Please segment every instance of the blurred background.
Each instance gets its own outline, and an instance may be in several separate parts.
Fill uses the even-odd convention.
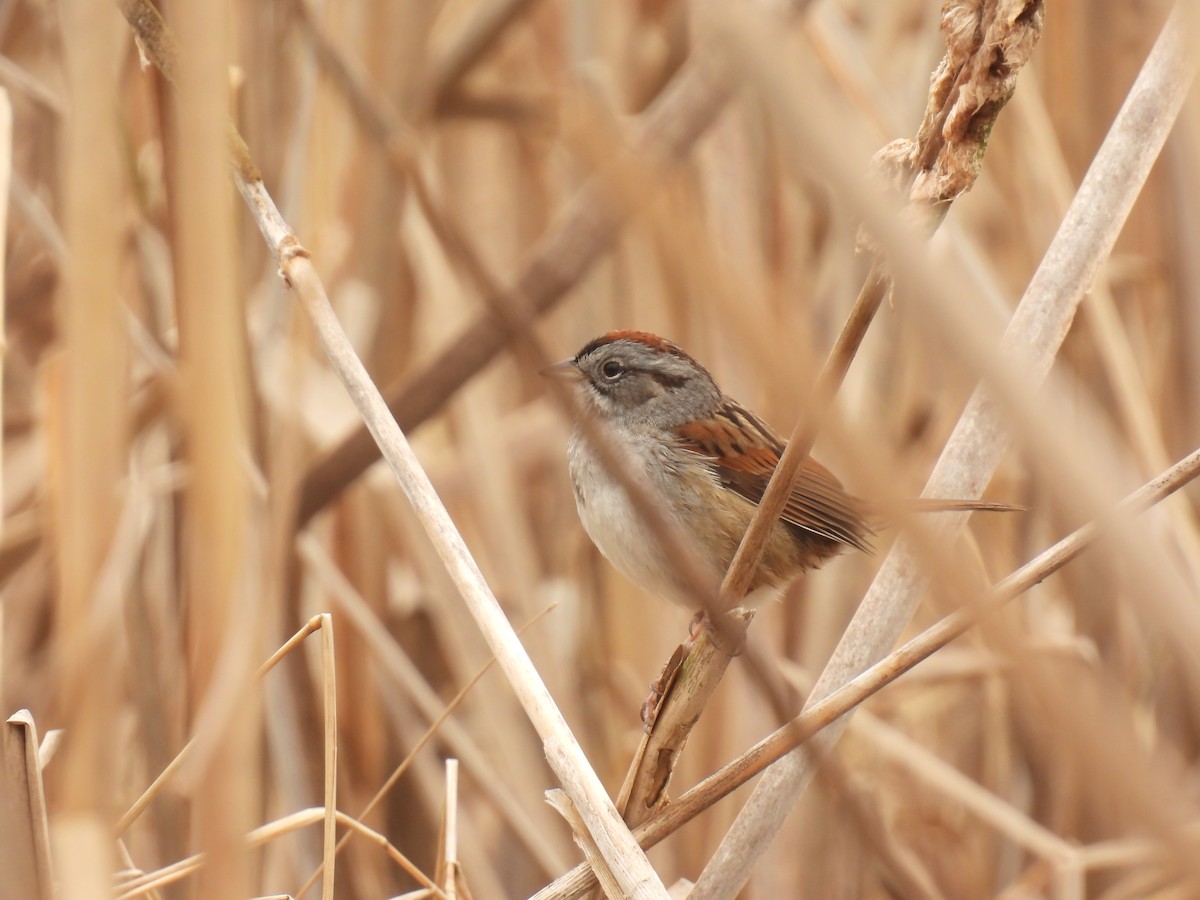
[[[14,120],[4,286],[0,711],[31,710],[39,730],[66,729],[61,751],[44,768],[54,847],[95,849],[88,872],[151,871],[208,848],[215,864],[163,891],[162,897],[296,894],[321,861],[320,825],[276,836],[248,855],[227,849],[236,836],[322,802],[322,691],[331,676],[315,635],[260,680],[255,668],[316,613],[334,613],[339,808],[355,817],[491,655],[388,471],[379,465],[351,483],[336,466],[360,422],[233,188],[224,159],[224,115],[235,121],[285,218],[308,251],[359,354],[386,396],[408,389],[410,440],[503,606],[529,651],[604,783],[615,793],[642,732],[638,712],[649,682],[687,631],[688,614],[644,594],[608,567],[579,526],[564,463],[568,422],[535,373],[548,360],[506,350],[452,391],[425,376],[437,360],[462,373],[479,341],[458,339],[488,309],[481,284],[512,285],[562,222],[572,196],[615,152],[694,50],[695,8],[683,0],[485,0],[162,3],[194,70],[176,93],[140,56],[116,5],[0,1],[0,76]],[[891,868],[899,857],[926,873],[931,897],[1187,896],[1183,846],[1196,841],[1200,663],[1169,638],[1198,615],[1197,493],[1193,488],[1140,520],[1162,557],[1136,561],[1176,572],[1179,604],[1146,603],[1119,551],[1086,555],[869,702],[837,749],[833,777],[819,780],[760,863],[744,897],[904,897]],[[681,161],[636,190],[612,191],[631,219],[535,327],[546,356],[560,359],[611,328],[655,330],[682,345],[733,395],[787,435],[866,274],[853,220],[819,174],[797,175],[768,104],[735,86],[733,100]],[[930,252],[971,272],[961,299],[1000,334],[1166,17],[1160,3],[1049,3],[1042,40],[994,131],[978,185],[954,205]],[[1056,367],[1080,410],[1100,410],[1112,440],[1083,452],[1120,458],[1117,498],[1200,444],[1199,111],[1191,98],[1097,285],[1083,304]],[[443,810],[445,757],[461,759],[458,854],[474,897],[525,897],[580,859],[567,828],[543,801],[553,781],[536,736],[499,671],[487,673],[364,821],[433,877]],[[915,497],[977,380],[933,343],[898,293],[879,315],[836,403],[834,430],[858,449],[853,462],[823,437],[814,454],[860,494],[881,481]],[[870,149],[915,133],[943,46],[937,2],[816,0],[790,28],[788,44],[812,62],[826,91],[841,113],[827,128]],[[839,638],[895,534],[881,532],[875,555],[848,554],[806,578],[756,619],[750,638],[777,660],[800,702]],[[1081,523],[1033,473],[1017,441],[987,493],[1030,512],[974,519],[970,554],[994,581]],[[720,767],[777,725],[736,660],[682,757],[675,793]],[[650,852],[666,883],[698,875],[747,793],[741,790]],[[419,886],[377,846],[355,837],[338,859],[338,897],[391,897]],[[116,843],[114,823],[196,733],[214,734]],[[82,881],[73,896],[106,896],[110,882]],[[912,626],[925,627],[946,611],[930,601]],[[447,220],[470,251],[446,240]]]

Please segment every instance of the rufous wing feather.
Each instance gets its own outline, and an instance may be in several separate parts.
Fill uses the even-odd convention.
[[[785,445],[766,425],[741,407],[729,403],[712,418],[687,423],[674,431],[682,446],[710,460],[715,474],[722,484],[753,503],[759,504]],[[845,491],[835,476],[812,458],[805,460],[780,518],[795,527],[832,541],[864,550],[870,550],[867,538],[871,533],[860,502]]]

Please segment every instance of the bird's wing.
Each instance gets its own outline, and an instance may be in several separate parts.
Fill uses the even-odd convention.
[[[785,445],[766,425],[740,406],[730,404],[721,408],[713,417],[688,423],[674,430],[682,447],[708,459],[722,484],[757,505],[760,501]],[[780,518],[799,529],[863,550],[870,550],[867,536],[871,533],[858,500],[847,493],[834,475],[818,462],[810,458],[805,460]]]

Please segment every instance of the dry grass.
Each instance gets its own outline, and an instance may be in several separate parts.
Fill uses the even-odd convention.
[[[825,723],[879,685],[837,743],[822,743],[820,777],[792,781],[781,831],[753,853],[742,897],[1184,897],[1199,894],[1200,536],[1194,487],[1140,516],[1107,514],[1117,500],[1200,445],[1199,107],[1189,100],[1040,391],[994,351],[1167,15],[1115,2],[1050,4],[1041,41],[992,133],[979,180],[923,248],[858,181],[869,152],[916,131],[943,44],[934,3],[811,2],[789,30],[715,4],[673,2],[167,3],[183,51],[173,84],[145,69],[116,4],[0,4],[0,79],[14,110],[5,254],[0,541],[0,706],[6,725],[0,895],[34,896],[46,879],[45,843],[61,897],[171,896],[526,897],[552,882],[586,856],[607,870],[615,851],[585,838],[604,817],[577,799],[578,760],[543,751],[554,710],[525,713],[531,690],[495,623],[476,624],[422,522],[383,466],[351,480],[378,451],[321,350],[327,337],[290,295],[228,178],[227,110],[375,384],[379,385],[478,566],[604,786],[615,796],[638,745],[644,687],[685,634],[686,616],[627,585],[591,547],[577,522],[565,469],[566,418],[535,370],[612,326],[666,333],[702,359],[725,387],[786,434],[814,401],[811,387],[869,271],[854,245],[863,220],[900,281],[875,316],[818,435],[815,453],[859,493],[886,500],[919,493],[982,375],[991,377],[1004,444],[969,452],[999,460],[987,497],[1030,507],[1022,516],[974,517],[966,540],[913,531],[929,586],[905,598],[876,577],[894,536],[811,575],[751,623],[749,659],[733,659],[678,760],[667,836],[648,853],[661,882],[701,881],[705,896],[730,896],[720,846],[750,792],[707,806],[714,775],[813,699],[798,728]],[[845,693],[829,689],[898,642],[875,618],[856,667],[834,652],[865,594],[913,638],[1085,522],[1096,519],[1101,543],[982,619],[958,613]],[[1034,288],[1082,277],[1064,263],[1042,269]],[[742,817],[766,829],[759,799]],[[711,52],[724,75],[692,65]]]

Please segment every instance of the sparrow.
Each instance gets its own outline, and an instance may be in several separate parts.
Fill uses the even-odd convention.
[[[569,382],[584,412],[597,423],[613,446],[635,470],[666,517],[693,540],[702,555],[721,575],[728,568],[786,444],[766,423],[720,389],[707,369],[673,342],[645,331],[612,331],[588,342],[575,356],[543,369],[542,374]],[[780,518],[771,531],[747,595],[752,601],[785,587],[792,580],[848,548],[869,552],[872,532],[867,504],[848,493],[828,468],[810,458],[804,462]],[[701,604],[686,588],[674,564],[632,504],[624,488],[606,468],[578,422],[568,441],[568,467],[579,516],[590,539],[616,568],[646,591],[695,611]],[[1016,509],[999,504],[971,501],[922,501],[919,510]]]

